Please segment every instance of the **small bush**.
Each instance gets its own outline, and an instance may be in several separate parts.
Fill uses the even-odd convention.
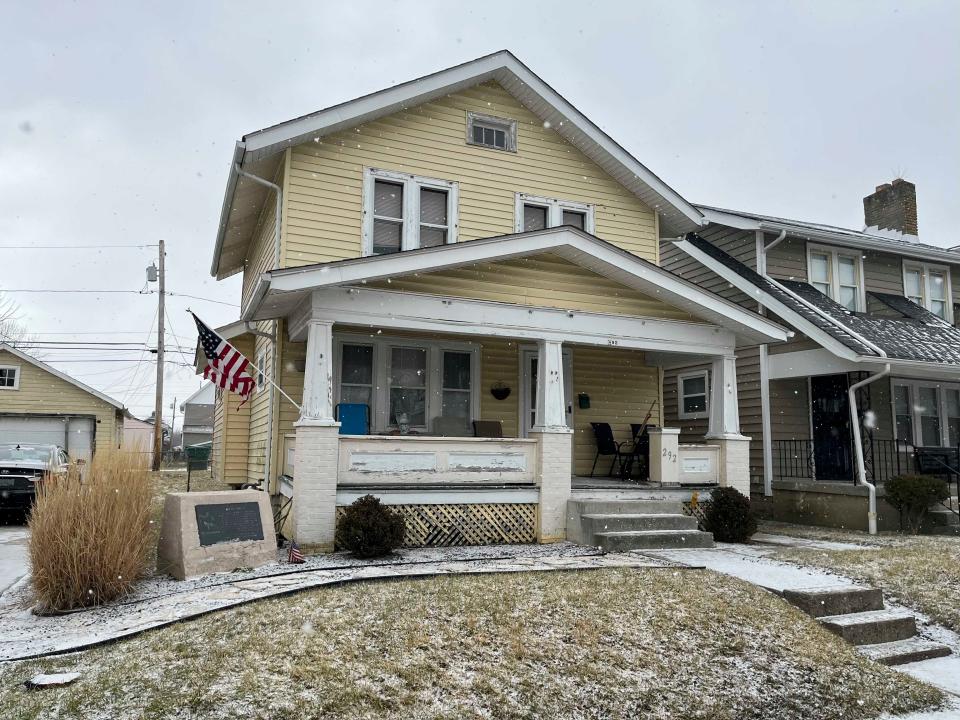
[[[715,540],[722,542],[742,543],[747,541],[757,530],[757,521],[752,511],[749,499],[732,487],[722,487],[711,490],[711,498],[709,506],[705,514],[705,529],[713,534]]]
[[[387,555],[402,544],[405,531],[405,524],[402,516],[382,504],[379,498],[367,494],[353,502],[338,521],[335,536],[336,547],[348,550],[356,556],[362,558],[369,558]]]
[[[40,611],[53,612],[100,604],[122,596],[147,569],[147,560],[153,535],[149,532],[151,493],[144,455],[100,450],[86,468],[82,476],[79,467],[72,465],[65,477],[45,479],[39,488],[29,522],[31,532],[29,550],[32,572],[33,591]]]
[[[939,478],[921,475],[901,475],[890,479],[884,485],[887,501],[899,510],[906,523],[909,530],[914,534],[919,533],[921,524],[930,506],[949,497],[949,490],[946,482]]]

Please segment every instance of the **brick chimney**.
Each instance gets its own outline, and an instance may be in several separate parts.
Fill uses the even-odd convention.
[[[876,187],[876,191],[863,199],[865,223],[867,228],[876,227],[882,230],[895,230],[907,235],[918,236],[918,227],[916,197],[916,188],[914,184],[902,179],[896,179],[891,182]]]

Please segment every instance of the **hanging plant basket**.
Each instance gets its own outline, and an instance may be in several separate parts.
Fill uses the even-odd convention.
[[[501,382],[497,382],[491,387],[490,391],[494,398],[501,401],[506,399],[511,393],[511,388]]]

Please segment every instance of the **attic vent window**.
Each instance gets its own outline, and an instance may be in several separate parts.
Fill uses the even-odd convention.
[[[470,112],[467,115],[467,133],[466,138],[467,144],[476,145],[503,151],[516,152],[517,146],[516,140],[517,132],[517,120],[506,119]]]

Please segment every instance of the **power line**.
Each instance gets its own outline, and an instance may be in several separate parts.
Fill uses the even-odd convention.
[[[58,289],[23,288],[19,289],[0,289],[0,293],[55,293],[66,294],[70,293],[83,294],[131,294],[146,295],[155,294],[157,291],[150,290],[146,291],[138,290],[114,289]],[[233,307],[241,307],[237,304],[189,294],[166,291],[166,295],[181,297]]]
[[[142,244],[138,245],[120,244],[104,244],[100,245],[0,245],[0,250],[7,249],[98,249],[105,248],[116,249],[120,248],[137,249],[159,247],[159,244]]]
[[[215,300],[198,296],[168,291],[165,294],[172,296],[176,296],[188,298],[203,301],[239,308],[240,305],[223,301]]]

